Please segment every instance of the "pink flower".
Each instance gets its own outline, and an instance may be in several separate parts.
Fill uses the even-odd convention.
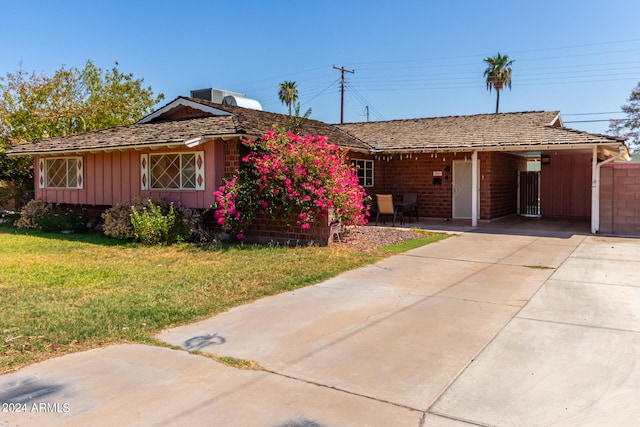
[[[346,150],[329,143],[326,137],[309,135],[301,136],[290,133],[279,133],[273,129],[266,132],[262,139],[255,141],[243,140],[244,144],[250,149],[250,153],[241,159],[246,165],[246,174],[242,173],[219,188],[214,194],[218,209],[215,214],[218,221],[225,227],[237,230],[247,225],[247,221],[253,214],[250,209],[263,208],[276,205],[283,207],[283,212],[296,212],[299,216],[298,224],[308,229],[315,215],[326,215],[330,207],[337,214],[342,215],[343,223],[360,224],[366,222],[366,214],[362,201],[366,195],[363,189],[359,186],[355,170],[347,160]],[[259,204],[251,206],[252,200],[257,200]]]
[[[242,240],[246,237],[245,236],[243,233],[240,233],[236,234],[236,239],[241,240]]]

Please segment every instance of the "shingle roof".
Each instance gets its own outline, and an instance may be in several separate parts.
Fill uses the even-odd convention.
[[[192,139],[204,136],[225,136],[236,135],[259,136],[272,128],[273,124],[283,123],[284,117],[280,114],[214,103],[197,99],[183,97],[186,99],[230,113],[230,115],[224,115],[178,120],[142,123],[89,132],[62,137],[51,138],[36,142],[6,147],[7,154],[16,155],[26,155],[42,153],[53,153],[102,150],[161,145],[179,144]],[[358,139],[329,124],[314,120],[308,120],[302,130],[303,132],[328,136],[330,142],[349,148],[369,151],[371,147]]]
[[[233,116],[219,116],[179,121],[129,125],[62,137],[51,138],[36,142],[7,147],[7,152],[14,154],[25,154],[49,152],[89,151],[130,147],[177,144],[204,135],[212,134],[229,135],[236,134],[237,124]]]
[[[216,103],[200,99],[185,97],[179,97],[185,99],[231,113],[235,116],[239,124],[241,130],[248,134],[255,135],[261,135],[266,131],[271,129],[274,123],[283,124],[285,117],[281,114]],[[340,146],[358,150],[364,150],[369,151],[372,147],[353,135],[348,135],[340,129],[326,123],[308,118],[301,130],[303,134],[322,135],[327,136],[329,141]]]
[[[604,145],[617,146],[623,143],[623,139],[609,136],[592,134],[559,127],[559,112],[524,112],[512,113],[459,116],[331,125],[315,120],[307,120],[301,132],[327,136],[330,142],[355,150],[368,152],[373,151],[395,152],[400,151],[421,151],[506,150],[531,149],[537,147],[567,147],[594,145]],[[154,121],[50,139],[8,147],[6,151],[11,155],[89,151],[178,144],[200,137],[249,136],[259,136],[276,124],[282,124],[285,117],[280,114],[215,103],[194,98],[180,97],[160,109],[169,107],[178,100],[186,100],[230,114],[180,120],[162,121],[162,115],[157,116]]]
[[[595,144],[620,145],[624,140],[620,138],[577,131],[561,127],[557,110],[550,112],[529,112],[429,118],[346,124],[337,126],[346,132],[365,141],[381,151],[441,150],[446,151],[473,149],[521,149],[538,146],[570,146]]]

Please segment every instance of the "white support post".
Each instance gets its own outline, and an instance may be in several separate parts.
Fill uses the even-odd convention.
[[[594,145],[593,149],[592,168],[592,191],[591,198],[592,196],[591,211],[591,233],[596,234],[599,228],[599,181],[598,176],[599,170],[597,166],[597,160],[598,148]]]
[[[472,227],[478,227],[479,199],[479,184],[478,153],[477,151],[473,151],[471,159],[472,159],[472,218]]]

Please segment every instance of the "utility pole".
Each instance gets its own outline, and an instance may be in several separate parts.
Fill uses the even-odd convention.
[[[340,124],[344,124],[344,101],[345,81],[345,72],[352,73],[353,75],[355,71],[346,69],[343,67],[337,67],[333,64],[333,68],[337,70],[341,71],[341,103],[340,120]]]

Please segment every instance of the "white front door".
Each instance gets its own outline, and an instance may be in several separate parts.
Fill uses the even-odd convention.
[[[453,160],[453,183],[452,206],[452,217],[459,219],[472,219],[472,161],[461,161]],[[479,215],[479,206],[478,208],[478,217]],[[479,196],[478,198],[478,206],[479,204]]]

